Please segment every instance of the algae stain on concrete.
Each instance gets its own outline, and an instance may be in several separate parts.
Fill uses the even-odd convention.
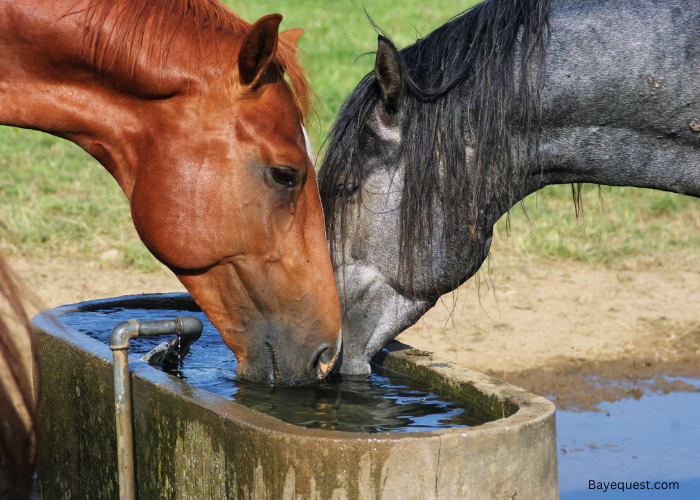
[[[195,421],[185,422],[185,428],[183,433],[184,439],[179,439],[175,448],[175,497],[179,500],[195,500],[205,498],[227,498],[226,485],[226,461],[225,452],[218,447],[215,451],[210,434],[203,425]],[[258,479],[256,469],[256,485]],[[258,490],[255,486],[254,492]]]

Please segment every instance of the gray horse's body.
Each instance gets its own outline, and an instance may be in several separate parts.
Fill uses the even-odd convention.
[[[544,184],[582,182],[658,189],[696,196],[700,194],[700,3],[695,1],[665,0],[661,1],[631,1],[583,2],[567,7],[567,2],[556,2],[551,19],[551,39],[548,47],[543,119],[544,137]],[[534,179],[533,190],[540,187]]]
[[[489,252],[493,224],[519,199],[549,184],[583,183],[650,188],[700,197],[700,0],[598,0],[586,1],[554,0],[548,14],[549,27],[542,78],[541,109],[537,162],[522,162],[512,177],[504,179],[498,165],[490,165],[485,177],[483,204],[477,208],[478,222],[465,216],[459,229],[442,218],[439,202],[424,217],[430,220],[430,229],[420,243],[424,251],[415,258],[410,287],[400,274],[400,208],[407,164],[397,152],[407,138],[405,121],[415,119],[402,111],[389,112],[380,100],[366,124],[376,139],[366,147],[364,172],[357,192],[335,195],[346,196],[347,220],[332,236],[345,242],[334,246],[338,285],[344,314],[342,373],[369,373],[369,360],[391,339],[418,320],[444,294],[456,288],[477,271]],[[516,198],[504,183],[515,182],[520,185]],[[471,83],[467,78],[450,92],[460,92]],[[467,150],[464,168],[469,169],[473,151]],[[464,102],[460,113],[468,116],[470,103]],[[343,137],[333,137],[328,151]],[[324,164],[320,177],[333,166]],[[445,237],[450,230],[458,239]],[[340,215],[325,214],[333,220]],[[514,60],[521,57],[519,47]]]

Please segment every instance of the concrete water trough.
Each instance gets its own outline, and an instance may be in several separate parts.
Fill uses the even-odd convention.
[[[558,499],[555,407],[546,399],[403,344],[393,343],[375,361],[382,369],[410,376],[483,417],[484,424],[418,432],[352,432],[307,428],[287,423],[185,382],[130,356],[136,489],[138,499],[322,499]],[[41,313],[33,321],[39,333],[42,431],[44,455],[39,475],[40,499],[98,499],[119,498],[112,353],[107,345],[66,325],[61,318],[72,313],[108,309],[172,309],[186,312],[199,310],[186,293],[122,297],[64,306]]]

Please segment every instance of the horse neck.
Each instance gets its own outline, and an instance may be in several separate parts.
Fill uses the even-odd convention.
[[[138,168],[147,153],[144,148],[155,141],[155,134],[163,130],[158,124],[184,112],[182,99],[178,105],[164,98],[178,93],[185,87],[191,90],[196,86],[186,72],[149,70],[149,64],[139,64],[137,81],[118,70],[109,74],[100,73],[86,58],[83,51],[85,1],[76,5],[75,0],[0,0],[0,83],[0,124],[43,131],[75,142],[100,162],[113,176],[130,199]]]

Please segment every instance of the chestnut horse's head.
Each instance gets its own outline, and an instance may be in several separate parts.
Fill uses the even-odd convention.
[[[341,338],[341,311],[327,245],[319,192],[302,123],[308,108],[310,90],[294,52],[300,29],[278,36],[281,15],[269,15],[252,25],[215,0],[34,0],[25,2],[0,2],[0,124],[37,129],[72,140],[101,162],[115,178],[131,202],[132,217],[141,239],[156,257],[173,270],[237,356],[240,376],[250,380],[289,384],[319,381],[330,371],[339,353]]]
[[[247,27],[244,36],[238,36],[233,74],[223,75],[219,67],[208,68],[199,81],[182,69],[183,88],[142,114],[151,122],[153,143],[146,146],[148,154],[135,173],[130,199],[133,219],[138,232],[147,247],[161,261],[173,270],[237,356],[239,377],[269,383],[292,384],[318,381],[328,374],[339,354],[341,339],[341,312],[326,241],[322,208],[298,98],[285,80],[281,51],[292,57],[298,32],[293,30],[284,41],[278,35],[280,15],[270,15]],[[171,67],[163,75],[178,82],[176,71]],[[225,37],[212,50],[225,50]]]

